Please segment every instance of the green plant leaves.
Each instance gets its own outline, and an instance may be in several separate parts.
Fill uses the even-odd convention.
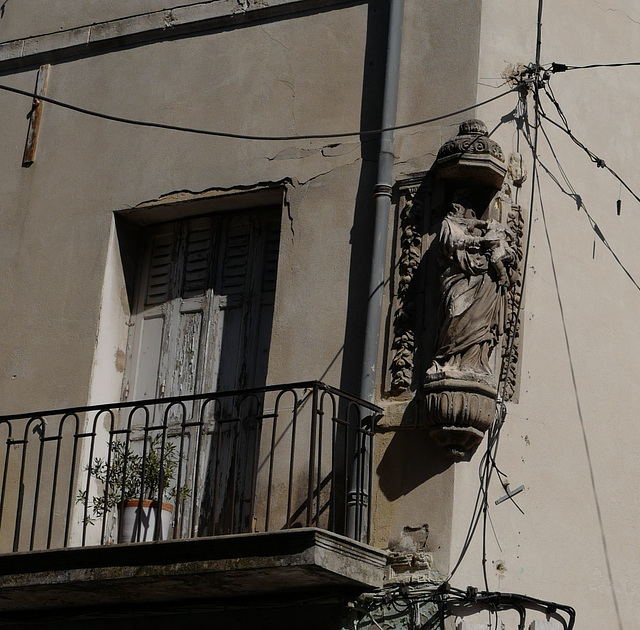
[[[175,442],[165,439],[163,443],[162,435],[156,435],[148,444],[146,449],[133,450],[129,442],[117,441],[112,442],[110,456],[106,459],[97,457],[86,468],[88,475],[100,483],[104,491],[89,498],[87,490],[79,490],[76,501],[89,509],[84,522],[90,525],[113,509],[123,500],[136,498],[156,500],[160,498],[184,500],[192,493],[187,485],[176,486],[175,480],[180,462]]]

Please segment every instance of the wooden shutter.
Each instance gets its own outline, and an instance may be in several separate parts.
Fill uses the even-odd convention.
[[[276,280],[280,225],[279,212],[261,210],[241,213],[192,218],[151,228],[146,234],[135,312],[132,318],[127,373],[130,400],[258,386],[265,383]]]

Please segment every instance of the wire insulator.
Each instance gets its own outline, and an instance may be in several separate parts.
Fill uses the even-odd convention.
[[[568,70],[568,66],[564,64],[558,63],[553,62],[551,65],[551,72],[554,73],[564,72]]]

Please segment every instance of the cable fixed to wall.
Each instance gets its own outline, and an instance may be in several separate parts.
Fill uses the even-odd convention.
[[[38,98],[42,101],[50,103],[56,106],[89,116],[135,126],[154,128],[208,136],[257,141],[289,141],[315,139],[334,139],[358,136],[365,138],[378,136],[385,132],[400,130],[428,124],[456,116],[495,101],[514,92],[517,88],[512,88],[495,96],[461,109],[437,116],[421,120],[394,126],[370,130],[363,130],[335,133],[325,133],[290,135],[254,135],[204,129],[136,119],[113,115],[82,107],[48,97],[40,96],[36,93],[0,84],[0,90],[32,98]]]

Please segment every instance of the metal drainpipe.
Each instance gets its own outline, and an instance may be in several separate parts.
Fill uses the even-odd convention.
[[[381,132],[377,182],[374,191],[375,204],[374,217],[374,233],[371,263],[360,390],[360,397],[369,402],[374,402],[376,390],[376,370],[378,358],[386,263],[388,226],[392,197],[395,133],[393,130]],[[389,14],[387,48],[381,127],[385,129],[395,126],[396,119],[404,8],[404,0],[389,0]],[[348,501],[348,535],[358,540],[366,538],[365,508],[368,504],[369,468],[370,441],[363,436],[362,447],[356,455]],[[358,470],[362,471],[360,475],[354,473]]]

